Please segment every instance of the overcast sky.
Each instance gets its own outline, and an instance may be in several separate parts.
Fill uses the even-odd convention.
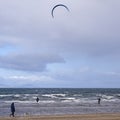
[[[52,87],[59,88],[57,87],[63,88],[67,87],[72,88],[120,88],[120,13],[120,0],[53,0],[0,0],[0,87],[31,87],[29,88],[38,87],[43,88]],[[64,4],[69,8],[70,12],[69,12],[63,7],[59,7],[55,9],[54,14],[54,18],[52,18],[51,13],[52,8],[57,4]]]

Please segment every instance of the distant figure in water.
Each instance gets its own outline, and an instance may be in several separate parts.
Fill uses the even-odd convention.
[[[98,100],[98,104],[102,103],[101,102],[101,98],[99,96]]]
[[[39,102],[39,98],[37,96],[36,100],[37,104]]]
[[[11,105],[11,112],[12,113],[9,115],[14,117],[15,109],[14,101]]]

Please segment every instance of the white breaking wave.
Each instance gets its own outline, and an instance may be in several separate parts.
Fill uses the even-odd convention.
[[[56,98],[61,97],[65,97],[67,95],[65,94],[45,94],[41,96],[45,97]]]
[[[15,94],[14,97],[20,97],[20,94]]]
[[[4,101],[4,103],[12,103],[12,102],[16,103],[20,103],[23,104],[21,103],[26,104],[36,104],[36,101],[24,101],[16,100],[13,100],[9,101]],[[48,100],[44,101],[39,101],[39,103],[55,103],[55,101],[51,100]]]
[[[5,97],[14,96],[11,94],[7,94],[9,95],[0,95],[0,97]]]

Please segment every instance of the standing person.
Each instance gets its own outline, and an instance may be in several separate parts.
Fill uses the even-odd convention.
[[[39,98],[37,96],[36,100],[37,104],[39,102]]]
[[[14,117],[15,109],[14,101],[11,105],[11,112],[12,113],[9,115]]]
[[[101,98],[99,96],[98,100],[98,104],[102,103],[101,102]]]

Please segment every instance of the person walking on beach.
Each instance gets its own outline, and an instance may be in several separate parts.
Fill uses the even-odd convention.
[[[10,117],[13,116],[14,118],[15,108],[14,101],[11,105],[11,112]]]
[[[37,96],[36,100],[37,104],[39,102],[39,98]]]

